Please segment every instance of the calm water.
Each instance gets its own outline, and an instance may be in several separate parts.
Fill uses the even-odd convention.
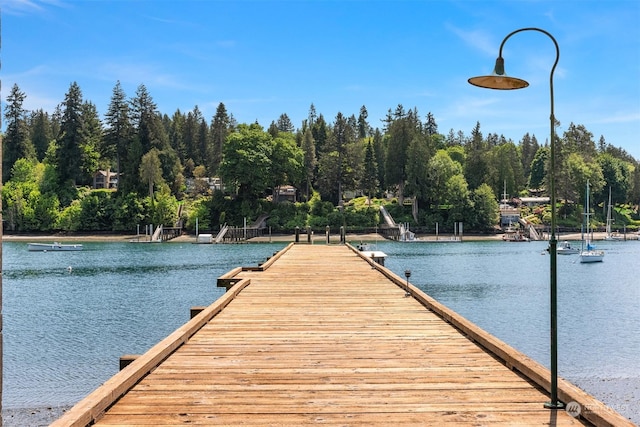
[[[216,288],[216,277],[238,266],[257,265],[286,243],[238,245],[87,243],[83,252],[27,252],[27,243],[3,242],[4,380],[3,407],[12,408],[73,404],[117,372],[119,356],[129,353],[142,353],[187,321],[190,306],[208,305],[222,295],[224,289]],[[386,266],[404,278],[404,269],[412,270],[411,282],[441,302],[524,353],[548,367],[549,337],[549,257],[545,252],[546,242],[514,243],[495,242],[429,243],[398,243],[382,241],[376,247],[388,254]],[[559,374],[593,393],[624,414],[639,422],[640,348],[640,241],[602,243],[598,246],[607,251],[604,263],[579,264],[575,255],[558,257]],[[620,390],[619,382],[636,385],[634,390]]]

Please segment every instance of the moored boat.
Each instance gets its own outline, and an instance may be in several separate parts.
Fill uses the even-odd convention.
[[[557,254],[567,255],[572,254],[578,254],[580,251],[580,249],[573,247],[569,241],[563,241],[558,245],[557,250]]]
[[[613,206],[611,202],[611,186],[609,190],[608,208],[607,213],[606,234],[605,240],[624,240],[624,236],[618,232],[612,231],[613,215]]]
[[[602,262],[605,254],[604,250],[598,250],[591,244],[590,229],[590,218],[591,214],[589,204],[589,182],[587,181],[586,195],[585,200],[585,210],[584,214],[585,220],[585,227],[586,231],[583,240],[583,250],[580,251],[580,263],[587,263]]]
[[[58,242],[51,243],[28,243],[28,251],[76,251],[83,250],[83,244],[62,244]]]

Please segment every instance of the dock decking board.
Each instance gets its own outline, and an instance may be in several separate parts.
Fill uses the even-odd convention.
[[[549,397],[542,389],[477,345],[415,298],[405,297],[405,290],[345,246],[315,245],[295,245],[271,262],[265,271],[244,270],[237,277],[251,280],[226,306],[150,373],[144,377],[101,416],[97,416],[95,426],[174,425],[298,425],[311,424],[334,425],[583,425],[582,421],[561,410],[553,411],[542,408]]]

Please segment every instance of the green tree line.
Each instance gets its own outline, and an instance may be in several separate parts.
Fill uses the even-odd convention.
[[[244,218],[252,220],[265,213],[270,215],[269,224],[279,231],[297,227],[336,225],[372,227],[379,223],[376,204],[387,203],[398,221],[411,222],[413,226],[429,228],[438,223],[443,230],[463,221],[466,230],[488,231],[498,222],[498,200],[505,191],[509,196],[548,195],[549,142],[527,133],[517,143],[493,132],[483,135],[479,121],[467,136],[462,130],[440,133],[433,113],[421,117],[416,108],[406,110],[401,104],[390,110],[377,126],[370,124],[366,107],[349,116],[340,113],[328,120],[311,103],[307,117],[297,128],[284,112],[266,128],[257,123],[239,124],[220,102],[213,117],[206,119],[196,105],[190,112],[175,111],[171,116],[160,112],[144,84],[138,87],[133,97],[127,97],[119,82],[115,84],[107,111],[102,118],[93,103],[84,99],[79,85],[73,82],[54,113],[24,110],[25,93],[15,84],[6,99],[4,113],[6,128],[3,137],[3,200],[5,228],[11,231],[92,231],[129,232],[146,223],[171,225],[179,221],[192,229],[197,218],[202,226],[212,229],[225,222],[239,226]],[[617,205],[627,213],[626,218],[637,219],[637,208],[640,197],[640,173],[638,161],[600,136],[598,143],[584,126],[572,123],[556,139],[557,191],[562,221],[569,225],[579,223],[586,182],[591,182],[592,199],[603,205],[610,191]],[[116,173],[118,189],[92,190],[94,177],[99,170]],[[289,184],[298,190],[298,204],[278,203],[280,188]],[[220,188],[212,191],[207,178],[220,178]],[[541,222],[548,221],[548,211],[536,211]],[[367,203],[344,202],[360,195]]]

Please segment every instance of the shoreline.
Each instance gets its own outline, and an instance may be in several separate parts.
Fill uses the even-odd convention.
[[[55,234],[2,234],[2,241],[15,242],[128,242],[134,239],[148,237],[143,235],[139,236],[134,234]],[[255,237],[247,240],[246,243],[285,242],[295,242],[295,234],[274,234]],[[371,233],[347,233],[344,238],[348,243],[359,241],[365,242],[386,241],[395,241],[384,238],[381,234]],[[415,235],[418,241],[434,243],[448,243],[456,241],[453,235],[445,234],[440,235],[428,234]],[[462,242],[483,241],[502,241],[503,234],[470,234],[462,236]],[[185,234],[163,243],[195,243],[197,237],[193,234]],[[581,241],[581,233],[569,233],[556,236],[558,241]],[[326,243],[326,235],[322,233],[312,234],[312,243]],[[593,242],[605,241],[606,232],[595,232],[593,236]],[[340,239],[339,233],[332,233],[330,237],[330,243],[339,243]],[[308,242],[306,233],[300,233],[299,242],[304,243]],[[635,232],[626,240],[637,240]]]

